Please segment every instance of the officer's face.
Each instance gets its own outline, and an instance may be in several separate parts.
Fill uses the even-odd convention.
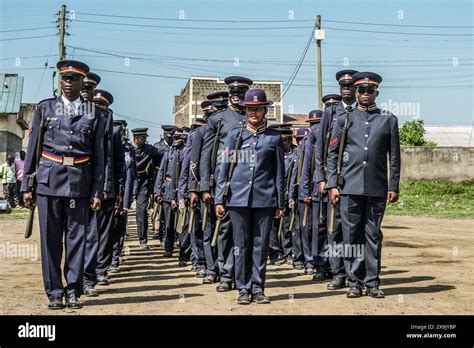
[[[173,138],[173,134],[170,132],[164,132],[163,135],[164,140],[169,144],[172,144]]]
[[[292,137],[290,136],[286,136],[284,137],[283,138],[283,147],[285,151],[286,151],[290,150],[292,143]]]
[[[84,85],[81,91],[81,95],[85,100],[92,101],[95,92],[95,88],[91,85]]]
[[[241,102],[240,101],[244,99],[246,91],[231,91],[229,95],[229,100],[232,105],[237,105]]]
[[[344,85],[340,85],[340,93],[344,101],[355,101],[356,88],[355,87],[353,84],[342,84]]]
[[[134,136],[134,141],[137,146],[140,146],[146,143],[146,136],[142,135],[137,135],[139,136]]]
[[[261,123],[267,112],[267,108],[265,107],[247,107],[246,110],[248,121],[251,125],[257,125]]]
[[[379,92],[375,87],[370,85],[362,86],[357,87],[357,91],[356,94],[358,101],[361,105],[368,106],[374,104],[375,100],[379,93]]]
[[[78,98],[80,95],[81,90],[83,86],[83,77],[80,75],[74,74],[76,75],[67,76],[63,76],[62,75],[60,85],[61,83],[61,89],[64,95],[67,99],[72,101]]]

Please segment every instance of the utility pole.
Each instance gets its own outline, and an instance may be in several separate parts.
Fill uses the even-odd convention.
[[[64,43],[64,38],[66,34],[66,24],[65,26],[66,18],[66,5],[62,5],[59,14],[59,60],[64,60],[66,57],[66,55]],[[58,85],[57,92],[58,90],[58,95],[61,95],[60,74],[58,74]]]
[[[325,32],[321,28],[321,16],[317,14],[316,23],[316,28],[314,37],[316,41],[316,49],[317,69],[318,91],[317,97],[317,101],[318,109],[322,110],[322,71],[321,48],[321,42],[325,37]]]

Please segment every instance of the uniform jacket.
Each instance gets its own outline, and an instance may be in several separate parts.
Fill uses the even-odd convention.
[[[128,142],[122,141],[124,152],[123,172],[124,180],[123,203],[123,209],[129,210],[132,202],[133,192],[133,188],[134,182],[136,178],[136,172],[135,155],[133,146]]]
[[[316,123],[310,127],[310,131],[308,135],[307,139],[305,143],[305,156],[303,162],[303,166],[301,178],[301,183],[300,188],[302,191],[304,197],[311,197],[315,200],[319,200],[319,193],[316,180],[316,159],[318,155],[317,153],[316,142],[319,136],[320,124]]]
[[[154,188],[152,186],[154,173],[153,172],[154,168],[160,164],[157,164],[159,157],[159,152],[157,148],[149,144],[143,144],[142,146],[134,148],[135,155],[136,171],[136,178],[134,186],[134,195],[137,195],[139,190],[144,187],[146,187],[148,191]]]
[[[172,146],[162,159],[158,173],[155,183],[154,190],[155,195],[162,198],[163,201],[170,202],[177,199],[177,187],[176,183],[179,178],[180,170],[178,172],[181,160],[182,162],[183,151],[178,149],[174,146]]]
[[[304,161],[305,151],[305,147],[306,139],[302,139],[297,146],[294,151],[294,156],[295,166],[290,179],[291,180],[289,196],[289,199],[298,200],[303,201],[304,197],[303,192],[300,188],[301,177],[302,171],[302,166]],[[298,167],[301,162],[301,166],[300,173],[298,173]]]
[[[190,165],[190,154],[193,144],[193,139],[197,129],[188,135],[187,141],[185,147],[182,152],[183,152],[182,159],[181,168],[179,176],[178,193],[178,200],[185,199],[189,197],[188,185],[189,181]]]
[[[191,146],[189,157],[190,164],[189,167],[189,179],[188,186],[189,192],[200,192],[200,170],[199,170],[201,158],[203,139],[207,129],[207,124],[196,129],[193,133],[192,148]]]

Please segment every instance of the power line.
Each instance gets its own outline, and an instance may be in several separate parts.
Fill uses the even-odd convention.
[[[36,36],[26,37],[14,38],[0,39],[0,41],[6,41],[17,40],[30,39],[41,38],[55,36],[57,35],[53,34],[52,35],[48,35]]]
[[[368,33],[385,34],[409,35],[431,36],[450,36],[454,37],[461,36],[466,36],[471,37],[474,35],[472,34],[459,34],[431,33],[424,33],[404,32],[382,31],[363,30],[357,29],[341,28],[325,27],[322,29],[326,29],[339,31],[360,32]]]
[[[48,29],[52,29],[54,27],[49,26],[48,27],[44,27],[30,28],[22,29],[6,30],[0,31],[0,33],[15,32],[31,31],[36,30]]]
[[[355,22],[336,20],[330,20],[324,19],[321,21],[326,22],[336,23],[351,24],[359,25],[378,26],[403,27],[424,28],[444,28],[442,29],[451,28],[455,29],[462,28],[474,28],[474,26],[461,26],[439,25],[414,25],[400,24],[378,23],[359,22]]]

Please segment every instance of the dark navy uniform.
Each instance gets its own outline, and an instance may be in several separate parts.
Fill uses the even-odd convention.
[[[341,173],[344,182],[341,193],[340,207],[344,246],[353,247],[364,245],[364,255],[345,255],[345,264],[346,272],[351,288],[360,289],[366,285],[369,291],[375,287],[378,291],[382,241],[381,225],[385,209],[388,191],[399,192],[400,167],[400,148],[397,118],[389,112],[381,110],[375,104],[366,107],[359,104],[355,110],[338,117],[333,130],[329,148],[328,163],[328,189],[335,188],[337,184],[337,162],[340,141],[345,120],[348,116],[348,129]],[[379,75],[372,73],[358,73],[353,76],[354,83],[359,89],[359,85],[375,88],[382,79]],[[387,156],[389,160],[390,175],[388,178]]]
[[[258,128],[246,123],[246,128],[238,127],[231,131],[226,139],[224,155],[233,150],[239,134],[242,134],[242,141],[237,162],[231,180],[227,182],[229,160],[222,159],[216,192],[215,205],[226,205],[233,229],[235,264],[235,282],[240,295],[263,295],[265,287],[266,267],[269,245],[275,210],[284,209],[285,201],[284,193],[285,175],[285,168],[282,139],[279,131],[266,128],[266,119]],[[244,103],[252,102],[252,106],[264,106],[269,105],[264,91],[259,89],[251,89],[246,93]],[[229,195],[224,202],[224,187],[229,184]]]
[[[134,194],[136,201],[136,216],[139,239],[141,247],[148,248],[147,244],[148,240],[147,231],[148,233],[148,210],[149,196],[153,191],[152,182],[153,184],[153,171],[157,164],[158,159],[160,155],[156,147],[149,144],[143,144],[134,148],[136,165],[136,179],[134,185]],[[147,128],[137,128],[132,130],[133,136],[147,136]]]
[[[308,231],[308,238],[303,238],[303,247],[305,251],[305,257],[306,258],[311,255],[313,265],[316,269],[316,273],[327,274],[328,278],[330,270],[327,251],[328,251],[327,230],[326,221],[319,222],[319,205],[322,204],[323,217],[326,213],[327,197],[320,197],[317,184],[315,180],[317,152],[315,146],[319,131],[322,111],[318,110],[313,110],[310,114],[310,120],[311,125],[309,134],[305,146],[305,156],[302,174],[302,189],[304,197],[310,197],[312,206],[310,220],[311,218],[311,232]],[[306,253],[310,253],[307,257]]]
[[[242,125],[246,120],[246,116],[244,110],[236,106],[232,106],[224,110],[216,112],[209,120],[206,128],[206,132],[203,141],[200,165],[200,188],[201,192],[205,192],[214,193],[216,181],[219,176],[220,166],[216,163],[213,173],[211,172],[212,152],[212,145],[217,134],[219,136],[218,149],[218,154],[220,154],[224,148],[226,138],[230,131],[237,126]],[[228,285],[233,282],[234,257],[233,252],[233,242],[231,226],[228,213],[222,220],[221,228],[219,232],[217,244],[218,254],[218,266],[220,274],[221,282]],[[237,93],[242,93],[242,91],[246,91],[253,82],[246,78],[234,76],[225,79],[226,84],[228,85],[230,94],[234,94],[234,87]],[[225,290],[230,289],[227,285]]]
[[[43,149],[36,175],[36,188],[40,227],[43,277],[45,290],[50,300],[59,299],[66,295],[71,302],[82,294],[86,227],[88,222],[90,198],[101,198],[104,181],[104,151],[103,144],[104,130],[99,121],[101,111],[93,107],[91,103],[78,98],[72,102],[61,96],[38,103],[33,119],[24,169],[24,177],[21,192],[29,192],[28,179],[36,170],[36,161],[35,146],[38,139],[40,122],[42,118],[45,126]],[[77,74],[83,77],[88,70],[87,65],[74,61],[62,61],[57,64],[62,76]],[[63,239],[65,243],[65,264],[64,273],[67,285],[63,287],[61,276],[61,262],[63,251]]]

